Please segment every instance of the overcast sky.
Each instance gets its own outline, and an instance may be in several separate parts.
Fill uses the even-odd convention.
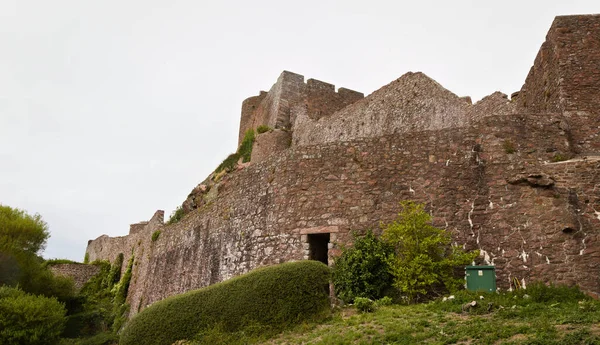
[[[230,153],[236,150],[241,101],[269,89],[283,69],[369,94],[409,71],[422,71],[459,96],[470,95],[475,101],[497,90],[508,94],[519,90],[555,15],[600,12],[599,1],[348,1],[197,1],[162,1],[0,0],[0,203],[40,214],[48,222],[51,235],[44,257],[82,260],[88,240],[104,234],[115,236],[128,234],[129,224],[149,219],[157,209],[164,209],[167,215]]]

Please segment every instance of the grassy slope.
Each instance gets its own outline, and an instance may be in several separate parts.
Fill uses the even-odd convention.
[[[574,298],[563,302],[552,300],[539,302],[521,295],[506,294],[508,295],[484,295],[483,301],[476,296],[458,296],[455,301],[405,306],[394,306],[382,307],[374,313],[359,314],[352,308],[343,309],[327,322],[319,325],[309,325],[278,335],[262,344],[567,344],[600,344],[600,303],[582,298],[582,304]],[[462,312],[462,303],[474,297],[477,299],[479,307],[471,311]]]

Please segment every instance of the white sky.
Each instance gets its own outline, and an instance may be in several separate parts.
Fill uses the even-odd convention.
[[[409,71],[422,71],[459,96],[470,95],[475,101],[497,90],[508,94],[519,90],[555,15],[600,12],[599,1],[348,1],[204,1],[162,1],[0,0],[0,203],[40,214],[48,222],[51,235],[44,257],[82,260],[88,240],[104,234],[125,236],[131,223],[149,219],[156,209],[164,209],[167,215],[230,153],[236,149],[241,101],[269,89],[283,69],[369,94]]]

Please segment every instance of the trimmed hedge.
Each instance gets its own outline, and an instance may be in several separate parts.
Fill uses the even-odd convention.
[[[330,269],[325,265],[316,261],[299,261],[256,269],[246,274],[205,288],[170,297],[154,304],[137,315],[129,322],[121,334],[120,345],[139,344],[156,345],[169,345],[178,340],[189,339],[206,329],[217,326],[224,331],[232,332],[242,329],[246,326],[260,324],[279,329],[301,321],[314,320],[327,316],[329,312],[329,291]]]

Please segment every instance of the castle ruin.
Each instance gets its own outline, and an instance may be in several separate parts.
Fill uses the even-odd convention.
[[[240,143],[246,130],[266,124],[273,129],[257,136],[250,163],[240,164],[234,172],[212,175],[193,189],[182,205],[186,215],[177,224],[165,224],[160,210],[149,221],[132,225],[128,236],[114,237],[102,236],[89,242],[86,252],[90,260],[114,260],[122,252],[127,263],[132,254],[136,257],[128,300],[133,314],[166,297],[219,282],[261,266],[294,260],[315,259],[332,264],[341,245],[351,243],[351,232],[379,228],[379,223],[393,220],[399,210],[399,201],[409,199],[425,203],[437,226],[451,231],[455,243],[480,251],[479,263],[495,266],[499,288],[508,290],[515,278],[525,285],[534,280],[575,285],[592,294],[600,294],[600,61],[600,15],[558,16],[554,21],[521,90],[510,97],[497,92],[476,103],[453,94],[423,73],[408,73],[364,98],[361,93],[312,79],[284,71],[270,90],[243,101],[239,134]],[[160,238],[152,242],[152,234],[160,229]]]

